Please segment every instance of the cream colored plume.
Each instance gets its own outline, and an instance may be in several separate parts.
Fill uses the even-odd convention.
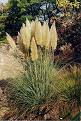
[[[33,20],[31,23],[31,35],[32,37],[35,36],[35,22]]]
[[[29,30],[31,34],[31,24],[27,18],[26,21],[26,26]]]
[[[42,27],[40,21],[38,21],[38,18],[35,22],[35,38],[38,46],[39,44],[41,47],[42,43]]]
[[[38,56],[37,47],[34,37],[32,37],[31,44],[31,55],[32,61],[34,61],[38,59]]]
[[[31,35],[31,28],[30,30],[31,27],[29,22],[27,20],[26,22],[26,26],[24,23],[23,26],[21,28],[20,33],[20,37],[23,44],[25,48],[25,50],[29,49],[30,45]]]
[[[50,36],[50,33],[48,24],[45,22],[44,23],[42,27],[42,44],[45,48],[46,46],[46,49],[49,49]]]
[[[17,49],[16,48],[16,45],[12,37],[7,33],[6,34],[7,36],[6,37],[8,42],[13,50]]]
[[[21,35],[18,31],[17,41],[19,45],[20,50],[24,53],[24,48],[25,50],[23,43],[21,36]]]
[[[50,45],[53,50],[55,50],[57,46],[57,33],[56,29],[55,22],[54,22],[50,30]]]

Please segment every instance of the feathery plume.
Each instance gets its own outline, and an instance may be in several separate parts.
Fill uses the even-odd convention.
[[[54,22],[50,30],[50,45],[53,50],[55,50],[57,46],[57,33],[56,29],[55,22]]]
[[[48,24],[45,22],[44,23],[42,27],[42,44],[45,48],[46,46],[46,49],[49,49],[50,36],[50,33]]]
[[[34,37],[32,37],[31,44],[31,55],[32,61],[34,61],[38,59],[38,56],[37,47]]]
[[[26,51],[27,50],[28,50],[30,46],[31,34],[31,28],[30,30],[31,27],[29,22],[27,20],[26,23],[26,27],[24,23],[23,26],[21,28],[20,33],[20,37]]]
[[[31,23],[31,35],[32,37],[35,36],[35,22],[33,20]]]
[[[41,47],[42,43],[42,27],[40,21],[37,20],[39,19],[36,19],[35,24],[35,38],[38,46],[39,44]]]
[[[31,25],[28,19],[26,19],[26,26],[29,30],[31,34]]]
[[[20,50],[24,53],[25,53],[25,49],[23,43],[21,36],[21,35],[18,31],[17,41],[19,45]]]
[[[6,37],[8,42],[13,50],[17,49],[16,48],[16,45],[12,37],[7,33],[6,34],[7,36]]]

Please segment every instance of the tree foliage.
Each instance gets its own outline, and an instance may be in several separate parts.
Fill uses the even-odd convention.
[[[27,16],[25,15],[23,14],[26,12],[27,6],[34,3],[35,2],[39,2],[39,0],[9,0],[8,4],[10,11],[9,9],[9,14],[7,18],[6,25],[6,31],[13,36],[13,35],[17,35],[17,33],[22,25],[23,22],[25,22]],[[31,20],[32,19],[31,16],[28,16]]]
[[[0,41],[4,39],[5,35],[5,23],[7,16],[8,8],[5,4],[5,6],[2,4],[0,4],[1,7],[0,12]]]
[[[67,8],[67,7],[74,8],[79,8],[80,4],[80,2],[76,0],[56,0],[57,5],[60,7]]]
[[[47,17],[50,23],[50,19],[48,18],[51,18],[52,12],[57,11],[57,14],[61,7],[62,8],[66,10],[66,11],[71,8],[71,9],[78,8],[79,8],[80,3],[79,2],[78,0],[43,0],[45,1],[41,0],[9,0],[8,5],[10,9],[7,19],[6,24],[6,30],[9,34],[13,35],[17,35],[17,33],[20,29],[20,26],[21,28],[23,22],[25,22],[26,18],[29,18],[30,20],[35,19],[35,17],[43,16],[45,21],[46,19],[47,21]],[[40,9],[41,5],[45,4],[43,5],[46,5],[46,10],[42,9]],[[53,10],[50,3],[55,4],[56,4],[56,5],[55,9],[53,4]],[[40,3],[44,3],[42,4]]]
[[[30,14],[27,13],[27,8],[31,5],[37,3],[39,3],[43,0],[9,0],[8,5],[10,9],[9,14],[7,18],[6,25],[6,31],[13,36],[13,35],[17,35],[17,33],[20,29],[20,27],[21,27],[23,22],[25,22],[26,18],[29,18],[31,20],[34,15],[35,17],[35,13],[38,13],[39,15],[39,10],[38,9],[34,12],[35,9],[32,9],[32,13]]]

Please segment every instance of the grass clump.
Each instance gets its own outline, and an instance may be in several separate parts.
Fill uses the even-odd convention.
[[[59,88],[57,89],[60,89],[60,94],[58,95],[62,98],[60,99],[65,99],[70,102],[75,99],[78,103],[79,104],[80,104],[80,100],[81,90],[80,92],[81,88],[81,81],[80,83],[81,77],[81,72],[80,71],[81,67],[77,65],[72,66],[74,67],[70,66],[70,69],[68,70],[64,70],[66,69],[62,70],[61,75],[63,74],[63,76],[59,76],[61,80],[60,84],[59,82],[58,84]]]
[[[28,60],[26,62],[26,70],[23,75],[22,77],[17,78],[14,80],[10,80],[10,88],[13,88],[8,90],[10,90],[9,92],[9,96],[10,100],[16,104],[16,105],[20,107],[21,106],[25,108],[29,108],[37,105],[51,101],[55,99],[56,99],[57,95],[56,86],[57,78],[55,76],[57,72],[57,71],[52,63],[50,63],[50,59],[48,58],[41,58],[37,60],[33,62],[34,61]]]

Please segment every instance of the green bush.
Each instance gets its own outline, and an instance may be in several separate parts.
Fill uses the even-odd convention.
[[[6,17],[8,16],[4,15],[4,12],[0,17],[0,41],[4,41],[6,37],[4,36],[6,35],[5,32],[5,25]]]

